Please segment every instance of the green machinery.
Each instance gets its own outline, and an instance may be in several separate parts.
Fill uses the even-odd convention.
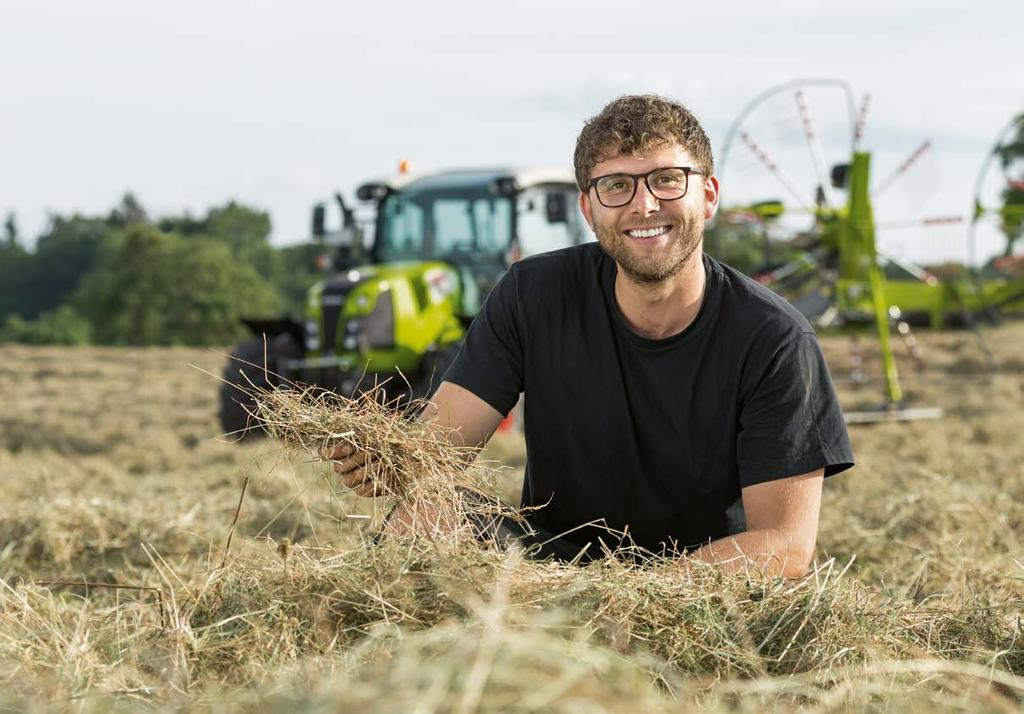
[[[784,261],[770,262],[754,274],[758,280],[784,293],[819,326],[869,326],[878,333],[886,387],[884,418],[936,416],[935,410],[902,410],[903,395],[890,338],[891,322],[896,322],[905,335],[912,323],[933,326],[971,326],[975,320],[997,308],[1004,311],[1024,306],[1024,281],[996,273],[983,280],[968,270],[942,279],[915,264],[880,253],[876,240],[876,224],[872,185],[872,154],[860,148],[867,107],[867,99],[856,112],[852,92],[846,83],[834,80],[800,80],[769,89],[750,102],[730,129],[719,165],[727,196],[731,184],[749,178],[728,163],[733,145],[738,140],[747,146],[752,161],[793,197],[796,205],[778,200],[757,201],[723,211],[723,220],[759,223],[766,238],[784,216],[798,216],[811,225],[787,236]],[[778,120],[758,123],[749,119],[768,104],[785,99],[796,117],[789,138],[799,137],[810,157],[811,177],[817,187],[813,197],[803,196],[797,181],[752,133],[755,125],[777,136],[788,136]],[[826,169],[822,139],[829,136],[817,130],[811,117],[808,96],[811,91],[836,93],[841,98],[839,119],[849,130],[830,134],[833,140],[845,145],[850,160]],[[901,174],[929,147],[926,142],[882,186]],[[951,219],[923,220],[922,224],[947,222]]]
[[[386,400],[401,405],[429,395],[447,368],[481,303],[511,261],[539,252],[570,246],[590,239],[576,201],[578,190],[570,171],[495,169],[438,171],[430,174],[405,173],[359,186],[356,196],[372,216],[369,222],[357,220],[356,211],[337,194],[337,229],[328,229],[328,206],[319,203],[313,210],[313,235],[332,251],[324,278],[310,289],[303,321],[287,317],[245,319],[254,337],[237,346],[225,370],[220,403],[220,419],[225,432],[247,434],[252,387],[266,387],[286,381],[322,387],[349,396],[374,388]]]

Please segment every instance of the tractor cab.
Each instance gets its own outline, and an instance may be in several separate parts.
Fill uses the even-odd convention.
[[[482,301],[509,264],[525,256],[574,245],[587,239],[586,226],[577,208],[577,189],[571,174],[561,171],[514,171],[506,169],[456,170],[361,185],[357,193],[359,199],[377,201],[374,237],[368,260],[375,264],[389,264],[440,261],[457,270],[460,290],[459,315],[471,321]]]

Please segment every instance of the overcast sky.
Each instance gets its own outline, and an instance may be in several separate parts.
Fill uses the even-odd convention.
[[[311,204],[339,189],[349,195],[360,180],[392,172],[402,158],[422,168],[510,163],[570,166],[575,137],[583,120],[619,93],[653,91],[682,100],[702,118],[718,154],[727,129],[747,100],[773,84],[801,77],[837,77],[872,95],[865,147],[875,150],[876,177],[886,174],[926,138],[934,147],[902,189],[892,188],[875,206],[879,220],[968,213],[976,173],[996,134],[1024,105],[1024,57],[1020,54],[1024,1],[865,0],[836,7],[812,1],[719,3],[631,1],[421,2],[238,1],[153,3],[136,0],[0,2],[0,212],[15,210],[23,233],[33,239],[45,226],[48,212],[107,212],[125,191],[133,190],[153,215],[188,210],[196,214],[232,198],[271,212],[276,244],[292,243],[307,237]],[[962,251],[963,227],[929,232],[903,231],[881,237],[891,251],[924,260],[931,249]],[[728,167],[723,173],[724,201],[744,195],[740,173],[729,183]],[[832,116],[825,100],[814,100],[815,118],[824,123]]]

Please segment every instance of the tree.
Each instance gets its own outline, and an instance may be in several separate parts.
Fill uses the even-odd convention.
[[[283,309],[294,317],[304,314],[307,290],[321,275],[315,264],[317,255],[323,251],[323,247],[312,243],[276,248],[269,243],[272,224],[268,213],[231,201],[223,206],[211,208],[203,218],[196,218],[188,214],[164,217],[157,223],[162,231],[193,239],[207,239],[223,243],[237,260],[251,265],[283,299]]]
[[[0,323],[7,316],[17,312],[24,298],[27,274],[32,257],[21,244],[13,212],[9,212],[4,223],[4,238],[0,243]]]
[[[108,265],[89,276],[76,296],[73,304],[90,320],[95,341],[110,344],[154,345],[185,344],[229,344],[245,333],[239,319],[243,310],[261,314],[275,314],[280,307],[277,295],[252,267],[234,259],[226,245],[204,238],[187,239],[144,224],[135,224],[125,230],[118,250]]]
[[[319,276],[313,265],[318,246],[306,245],[276,249],[268,243],[271,226],[269,214],[234,202],[210,209],[202,219],[185,215],[164,217],[154,226],[140,202],[130,192],[106,216],[54,215],[32,253],[19,244],[14,214],[9,214],[0,238],[0,327],[7,339],[72,343],[89,338],[108,344],[229,344],[246,333],[238,318],[276,316],[286,307],[296,317],[304,312],[306,290]]]
[[[0,327],[0,342],[17,342],[31,344],[83,345],[90,343],[90,324],[73,308],[65,304],[53,310],[43,313],[37,320],[27,321],[16,314],[10,315]]]
[[[106,218],[94,218],[77,215],[67,218],[52,215],[48,231],[38,239],[35,251],[27,265],[17,302],[17,312],[26,318],[31,319],[66,302],[77,289],[83,277],[103,264],[116,249],[117,238],[114,230]]]
[[[224,244],[236,259],[250,264],[269,279],[277,267],[275,252],[269,241],[272,226],[269,213],[231,201],[223,206],[211,208],[203,219],[195,219],[189,215],[165,217],[158,224],[161,230],[185,237],[210,239]]]
[[[739,271],[750,274],[765,262],[765,239],[761,225],[754,223],[735,223],[719,218],[712,227],[707,228],[705,232],[705,247],[708,253]]]
[[[285,312],[299,319],[305,314],[308,290],[315,282],[323,277],[323,273],[317,266],[317,259],[325,250],[323,245],[315,243],[303,243],[276,249],[274,253],[275,264],[267,277],[282,298]]]
[[[16,221],[16,217],[13,211],[9,211],[6,216],[4,223],[4,244],[8,247],[12,247],[19,244],[19,233]]]
[[[122,198],[120,205],[114,208],[107,217],[107,222],[111,227],[122,228],[137,223],[149,223],[148,216],[144,208],[132,192],[126,192]]]
[[[1016,118],[1015,132],[1009,141],[996,148],[1007,183],[1001,194],[1003,204],[999,211],[1001,228],[1007,240],[1004,256],[1011,256],[1014,252],[1014,246],[1024,235],[1024,113]]]

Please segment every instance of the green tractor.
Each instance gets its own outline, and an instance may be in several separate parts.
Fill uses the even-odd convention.
[[[255,336],[237,346],[226,367],[220,397],[220,421],[225,433],[251,435],[252,390],[287,383],[315,385],[349,397],[373,389],[383,398],[401,408],[430,395],[454,357],[467,328],[488,293],[511,262],[525,256],[578,244],[591,238],[577,206],[578,189],[570,171],[483,169],[404,175],[361,185],[356,197],[373,212],[373,241],[364,241],[366,231],[339,193],[340,229],[326,229],[327,206],[319,204],[313,208],[313,236],[333,250],[325,278],[309,289],[304,323],[284,318],[242,320]]]

